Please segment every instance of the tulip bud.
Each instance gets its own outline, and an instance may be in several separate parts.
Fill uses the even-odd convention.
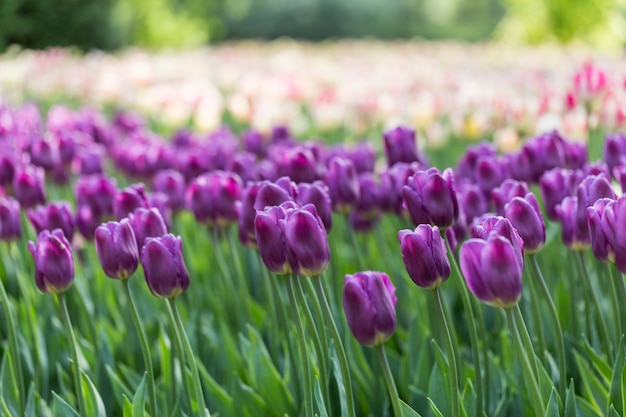
[[[190,280],[188,272],[183,259],[182,250],[182,241],[181,237],[175,237],[171,234],[167,234],[161,237],[147,238],[143,247],[141,257],[146,281],[151,292],[158,297],[169,298],[173,298],[183,293],[188,288]]]
[[[426,171],[420,171],[413,175],[408,184],[403,187],[402,195],[408,211],[412,220],[416,226],[420,224],[429,224],[437,226],[444,229],[453,225],[459,214],[458,202],[455,188],[453,174],[451,170],[447,169],[442,173],[434,167]]]
[[[626,197],[622,197],[613,202],[609,202],[600,214],[602,231],[607,240],[606,244],[611,247],[608,255],[609,261],[613,257],[616,266],[621,273],[626,273],[626,234],[624,234],[624,225],[626,225]],[[601,202],[597,202],[596,210],[601,211]],[[612,257],[610,252],[614,252]]]
[[[257,210],[265,210],[265,207],[278,206],[287,201],[294,201],[297,194],[297,188],[295,183],[288,177],[282,177],[274,182],[265,181],[260,187],[253,207]]]
[[[524,198],[520,197],[515,197],[504,207],[505,217],[509,219],[518,232],[524,243],[523,246],[524,252],[530,254],[538,252],[544,246],[546,239],[545,223],[534,194],[528,193]]]
[[[21,235],[21,230],[20,207],[18,201],[10,197],[2,197],[0,200],[0,241],[11,241],[20,239]]]
[[[614,236],[616,230],[605,230],[602,219],[604,216],[604,222],[608,221],[614,224],[615,216],[615,200],[603,198],[596,201],[593,206],[587,208],[587,217],[592,250],[597,259],[603,262],[615,262],[615,253],[610,242],[615,242]],[[620,202],[620,207],[624,204]]]
[[[369,346],[376,346],[385,342],[395,331],[396,323],[396,313],[395,308],[397,300],[394,287],[388,275],[381,272],[365,271],[345,276],[343,292],[343,304],[347,322],[354,336],[361,344]]]
[[[160,237],[168,233],[168,231],[164,220],[159,211],[155,208],[146,209],[144,208],[138,208],[128,216],[129,222],[133,229],[137,247],[141,249],[144,245],[146,239],[152,237]]]
[[[287,257],[287,243],[284,234],[284,220],[286,216],[286,210],[281,206],[273,206],[264,211],[257,212],[254,223],[255,234],[259,253],[264,263],[269,270],[279,275],[290,273],[291,271]]]
[[[305,182],[311,183],[319,179],[317,160],[312,150],[303,146],[292,146],[281,151],[276,160],[278,171],[281,176],[287,176],[296,183]]]
[[[493,201],[496,214],[500,216],[504,216],[504,211],[505,205],[511,201],[515,197],[524,197],[530,192],[526,182],[510,179],[506,179],[497,189],[492,190],[491,195]]]
[[[427,225],[419,225],[414,231],[408,230],[402,230],[398,232],[403,260],[406,269],[414,283],[422,288],[431,289],[438,287],[448,279],[450,274],[450,265],[447,255],[447,250],[438,228]]]
[[[44,170],[33,165],[26,165],[16,170],[13,180],[13,186],[15,197],[23,208],[28,208],[33,207],[39,204],[44,204],[46,200],[44,176]]]
[[[383,137],[384,141],[384,148],[389,168],[398,162],[402,162],[409,163],[414,162],[425,163],[425,158],[419,153],[416,142],[415,131],[405,126],[399,126],[384,133]]]
[[[579,206],[577,197],[568,196],[564,198],[560,204],[555,207],[555,211],[560,221],[562,228],[562,238],[563,242],[569,249],[577,251],[587,249],[590,245],[590,238],[588,226],[585,223],[584,228],[580,228],[580,224],[577,220],[578,205]]]
[[[473,238],[465,242],[460,248],[460,267],[469,288],[475,296],[485,303],[496,307],[507,308],[514,306],[520,298],[522,293],[522,279],[523,265],[517,249],[509,240],[494,232],[485,240]]]
[[[302,276],[316,276],[322,273],[328,265],[330,258],[330,253],[326,231],[323,223],[319,217],[313,204],[308,204],[300,209],[297,208],[286,211],[284,231],[286,240],[289,250],[287,254],[291,269],[296,274]]]
[[[65,237],[61,229],[56,229],[51,232],[47,230],[42,231],[38,236],[36,243],[29,241],[28,247],[34,259],[35,271],[35,281],[38,288],[43,292],[48,292],[57,294],[65,291],[72,285],[74,278],[74,264],[71,246]]]
[[[550,220],[557,221],[558,217],[555,207],[560,204],[565,197],[574,194],[577,186],[581,179],[580,176],[583,173],[572,170],[560,168],[555,168],[542,175],[539,184],[547,216]]]
[[[111,278],[124,280],[129,278],[137,269],[139,260],[139,256],[136,238],[132,226],[126,218],[119,222],[108,222],[99,226],[95,232],[95,247],[101,264],[106,275]]]
[[[186,185],[184,176],[178,171],[171,169],[167,169],[158,172],[154,177],[153,186],[154,191],[163,193],[169,197],[169,205],[174,212],[178,212],[184,208],[184,202]]]
[[[84,175],[79,177],[75,186],[75,195],[78,206],[89,206],[92,211],[99,216],[106,217],[113,214],[113,202],[117,193],[117,186],[115,180],[102,174],[96,174],[92,175]]]
[[[126,217],[138,208],[148,208],[149,206],[145,193],[145,189],[143,183],[138,183],[125,188],[122,190],[117,192],[113,201],[113,211],[115,216],[118,221]]]
[[[360,188],[357,173],[354,165],[350,160],[340,157],[336,157],[330,160],[328,171],[325,180],[329,187],[331,200],[334,211],[344,214],[348,213],[354,209],[360,197]]]
[[[65,201],[57,201],[44,206],[39,206],[35,209],[28,209],[27,216],[34,228],[37,234],[41,233],[44,230],[53,230],[58,228],[62,230],[66,238],[71,241],[74,233],[75,225],[74,216],[69,202]]]
[[[223,171],[213,171],[213,172],[201,175],[192,180],[187,189],[185,197],[187,207],[192,211],[195,217],[198,222],[220,227],[225,226],[238,220],[239,216],[238,208],[240,203],[243,185],[241,179],[235,174]]]
[[[316,211],[323,223],[327,232],[330,231],[332,224],[332,211],[330,194],[327,185],[321,181],[316,181],[310,184],[308,183],[300,183],[297,187],[297,201],[299,205],[314,204]]]
[[[582,231],[585,230],[588,235],[586,207],[592,206],[598,199],[603,198],[616,199],[617,197],[608,178],[603,175],[587,175],[578,186],[576,192],[578,204],[576,216],[577,228]]]

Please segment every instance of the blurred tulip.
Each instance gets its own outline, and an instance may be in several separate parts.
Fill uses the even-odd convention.
[[[135,211],[138,208],[148,208],[149,206],[145,193],[145,188],[143,183],[138,183],[129,186],[121,190],[116,193],[113,202],[113,211],[116,219],[119,221]]]
[[[523,246],[524,252],[530,254],[538,252],[544,246],[546,239],[546,233],[545,224],[535,196],[530,192],[525,197],[514,197],[505,207],[504,214],[518,232],[524,243]]]
[[[152,294],[158,297],[169,298],[174,298],[186,291],[190,282],[190,277],[184,262],[182,251],[182,239],[171,234],[167,234],[160,237],[151,237],[147,238],[141,252],[141,257],[146,281]]]
[[[415,225],[424,224],[428,224],[435,225],[443,229],[452,226],[458,217],[459,211],[457,198],[452,170],[447,169],[442,173],[434,167],[426,171],[420,171],[415,174],[403,188],[402,194],[407,209]]]
[[[132,226],[126,218],[119,222],[108,222],[99,226],[96,230],[94,238],[96,251],[105,274],[112,279],[119,279],[124,280],[129,278],[136,271],[139,261],[139,253],[137,245],[137,241]]]
[[[22,236],[20,213],[20,206],[18,201],[10,197],[0,197],[0,241],[10,241],[19,240]]]
[[[34,228],[36,233],[39,234],[44,230],[48,230],[61,229],[66,238],[71,241],[74,233],[75,225],[74,216],[69,202],[65,201],[57,201],[44,206],[39,206],[35,209],[28,209],[27,216]]]
[[[33,165],[24,165],[16,170],[13,180],[13,188],[15,195],[15,197],[19,202],[22,208],[29,208],[40,204],[44,204],[46,200],[44,173],[43,169],[40,168]]]
[[[34,259],[35,271],[35,281],[38,288],[43,292],[53,293],[57,294],[65,291],[72,285],[74,278],[74,261],[71,247],[60,228],[52,231],[44,230],[39,234],[36,243],[29,241],[28,247]]]
[[[243,185],[241,179],[236,174],[223,171],[212,171],[214,172],[204,174],[192,180],[187,188],[185,196],[186,205],[193,213],[198,222],[213,226],[224,227],[230,224],[237,222],[239,217],[239,207]]]
[[[330,160],[328,170],[325,177],[325,181],[329,188],[332,205],[334,211],[339,213],[346,214],[354,210],[359,199],[360,195],[360,187],[356,169],[352,161],[339,157],[335,157]]]
[[[450,274],[450,264],[448,259],[446,246],[437,227],[421,224],[414,231],[408,230],[401,230],[398,233],[403,261],[406,269],[414,283],[420,287],[428,289],[432,289],[438,287],[448,279]]]
[[[128,218],[129,222],[133,229],[136,240],[136,244],[140,251],[140,255],[146,239],[152,237],[160,237],[168,233],[167,227],[164,220],[159,211],[155,208],[146,209],[144,208],[137,208],[134,212],[129,214]]]

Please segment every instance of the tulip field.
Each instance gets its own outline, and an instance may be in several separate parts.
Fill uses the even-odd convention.
[[[349,41],[314,44],[281,41],[232,43],[194,51],[87,53],[58,48],[41,51],[9,49],[0,59],[0,417],[88,417],[261,417],[494,417],[517,416],[576,417],[626,416],[626,133],[626,61],[592,51],[544,46],[534,49],[491,44]]]

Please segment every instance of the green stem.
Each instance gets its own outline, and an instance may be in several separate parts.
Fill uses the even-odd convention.
[[[540,269],[535,255],[529,255],[531,265],[535,275],[535,277],[544,300],[548,305],[549,312],[555,334],[559,368],[559,392],[562,401],[565,401],[565,397],[567,384],[567,371],[563,333],[557,310],[555,305]]]
[[[620,304],[618,296],[618,284],[613,273],[610,263],[606,265],[609,272],[609,277],[611,288],[611,298],[613,313],[613,318],[615,326],[615,333],[614,346],[618,346],[621,338],[622,332],[622,321],[620,311]]]
[[[544,405],[537,381],[534,377],[532,368],[529,359],[525,353],[523,345],[516,327],[513,309],[505,310],[510,331],[512,337],[519,357],[521,361],[522,369],[531,400],[536,417],[545,416]]]
[[[386,383],[395,417],[403,417],[402,409],[399,396],[395,382],[388,363],[383,344],[378,344],[376,348],[377,355],[383,371],[383,375]]]
[[[239,292],[238,297],[240,302],[247,306],[247,298],[241,293],[242,289],[237,287],[231,278],[230,270],[228,268],[224,260],[224,255],[222,250],[221,243],[218,238],[216,229],[211,229],[209,234],[210,234],[217,264],[219,269],[220,269],[223,287],[223,293],[228,294],[232,294],[233,296]],[[234,317],[234,323],[237,328],[242,328],[243,320],[241,316],[241,305],[237,304],[237,306],[230,305],[226,308],[231,312],[227,315]]]
[[[167,311],[171,329],[174,335],[174,343],[176,347],[177,359],[178,357],[180,372],[184,392],[187,400],[187,405],[189,409],[190,414],[193,409],[193,393],[189,388],[184,356],[185,354],[181,335],[177,325],[176,320],[171,307],[169,303],[167,303]]]
[[[322,311],[326,322],[326,326],[331,330],[331,337],[337,353],[345,389],[346,397],[346,406],[349,417],[355,417],[355,409],[352,386],[352,382],[349,370],[347,356],[339,333],[327,300],[320,276],[311,278],[313,279],[318,298],[322,307]]]
[[[307,277],[294,278],[294,287],[297,301],[300,307],[304,312],[307,321],[313,330],[313,341],[319,362],[320,382],[324,401],[327,406],[329,405],[328,374],[328,362],[325,347],[328,346],[322,344],[316,321],[310,309],[305,297],[300,280],[304,279],[308,281],[311,279]]]
[[[617,286],[619,294],[619,299],[626,300],[626,284],[624,281],[624,277],[622,273],[618,271],[617,278]],[[622,334],[626,334],[626,309],[623,303],[619,305],[619,312],[622,318],[621,320],[622,326]]]
[[[460,293],[468,325],[471,346],[476,378],[475,377],[477,399],[476,408],[476,417],[483,417],[484,400],[483,377],[480,354],[480,349],[478,339],[477,327],[472,306],[467,287],[463,281],[462,274],[450,245],[448,239],[443,239],[445,240],[450,262],[453,266],[455,273],[451,275],[454,282]],[[486,335],[483,335],[483,343],[487,343]],[[444,237],[446,233],[442,232]]]
[[[459,360],[453,347],[454,346],[449,326],[445,316],[442,296],[438,288],[434,288],[433,292],[436,308],[441,326],[445,330],[448,354],[448,358],[450,373],[451,405],[452,417],[458,417],[460,412],[459,405],[459,399],[457,375],[457,366]]]
[[[519,304],[516,305],[510,309],[513,313],[516,322],[516,326],[522,341],[523,346],[527,355],[533,371],[533,376],[538,379],[537,361],[535,353],[529,333],[519,307]]]
[[[68,311],[67,306],[65,293],[61,293],[57,295],[60,306],[62,320],[64,324],[66,335],[70,348],[74,367],[73,365],[75,387],[78,404],[78,411],[81,416],[86,416],[86,404],[82,388],[81,373],[79,363],[79,350]]]
[[[601,309],[596,292],[592,283],[585,264],[584,255],[583,251],[578,252],[579,265],[581,270],[584,283],[589,297],[588,301],[593,304],[593,308],[597,311],[597,322],[601,339],[607,355],[611,355],[611,346],[609,333],[607,324]],[[590,315],[590,311],[586,311],[586,315]],[[589,306],[590,310],[592,306]]]
[[[14,315],[11,309],[11,305],[3,283],[0,277],[0,295],[7,323],[7,329],[10,355],[14,374],[14,381],[16,386],[17,386],[19,398],[19,410],[20,416],[24,416],[25,408],[26,394],[20,354],[17,336],[18,331]]]
[[[184,326],[179,313],[175,302],[175,298],[170,298],[168,301],[175,319],[176,325],[180,334],[187,363],[192,373],[192,378],[193,390],[195,395],[198,408],[198,416],[205,417],[210,417],[210,414],[206,407],[197,365],[195,357],[191,346],[185,331]]]
[[[296,298],[293,281],[295,280],[294,276],[290,275],[286,279],[291,308],[293,317],[296,323],[296,327],[298,335],[298,340],[300,352],[300,359],[304,375],[303,379],[305,384],[304,389],[304,393],[305,417],[313,417],[313,400],[310,371],[310,367],[306,344],[306,337],[303,325],[298,308]]]
[[[150,351],[146,335],[145,329],[139,316],[135,301],[127,279],[122,281],[131,309],[131,313],[134,324],[139,340],[142,352],[147,375],[147,384],[150,407],[152,415],[157,416],[158,412],[156,394],[154,373]]]
[[[530,296],[527,302],[529,303],[533,313],[533,328],[537,336],[538,347],[539,357],[542,358],[546,351],[547,347],[545,339],[545,335],[543,327],[543,316],[541,310],[541,305],[536,301],[538,297],[536,285],[536,281],[532,280],[529,280],[528,285],[530,292]]]

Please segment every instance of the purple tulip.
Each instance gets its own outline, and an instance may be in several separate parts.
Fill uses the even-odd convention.
[[[356,169],[351,160],[339,157],[335,157],[329,161],[329,167],[326,176],[325,181],[329,188],[332,205],[334,211],[339,213],[346,214],[354,210],[359,199],[360,195],[360,187]]]
[[[332,224],[332,211],[330,194],[327,185],[321,181],[316,181],[312,184],[306,183],[300,183],[297,187],[297,202],[302,206],[309,204],[313,204],[315,207],[318,215],[322,221],[327,232],[330,231]]]
[[[622,133],[615,133],[613,134],[607,134],[605,138],[604,153],[604,159],[608,166],[611,171],[617,166],[623,163],[624,159],[626,156],[626,135]]]
[[[141,257],[146,281],[152,294],[158,297],[169,298],[174,298],[186,291],[190,282],[190,277],[184,262],[182,251],[182,239],[171,234],[167,234],[163,236],[147,238],[143,247]]]
[[[570,196],[574,194],[577,186],[581,179],[582,172],[561,168],[555,168],[544,173],[541,178],[539,183],[542,196],[547,215],[550,220],[555,221],[559,220],[555,209],[562,201],[566,196]]]
[[[466,222],[471,223],[473,219],[479,217],[489,211],[489,203],[484,193],[478,185],[468,182],[464,182],[461,184],[457,184],[457,196],[459,203],[460,212],[465,215]]]
[[[66,291],[71,285],[74,279],[74,264],[71,246],[65,237],[61,229],[56,229],[51,232],[47,230],[42,231],[38,236],[36,243],[29,241],[28,247],[34,259],[35,271],[35,281],[38,288],[43,292],[55,293],[56,294]]]
[[[426,163],[425,159],[418,150],[416,139],[415,131],[405,126],[399,126],[384,133],[383,137],[385,154],[387,159],[388,165],[390,167],[399,162],[409,163],[418,162],[422,164]]]
[[[13,180],[15,174],[16,168],[16,162],[15,157],[8,153],[2,152],[0,155],[0,185],[5,186],[11,184]]]
[[[529,192],[525,197],[515,197],[506,205],[504,210],[505,216],[517,230],[524,243],[523,246],[524,252],[530,254],[538,252],[544,246],[546,239],[546,233],[545,224],[535,196]]]
[[[0,241],[10,241],[19,240],[22,236],[20,213],[20,206],[18,201],[10,197],[2,197],[0,200]]]
[[[137,270],[139,259],[139,254],[136,237],[132,227],[127,219],[124,219],[120,222],[108,222],[99,226],[96,230],[94,238],[96,251],[104,271],[107,276],[113,279],[119,279],[124,280],[129,278]]]
[[[75,195],[78,206],[89,206],[93,213],[99,217],[107,217],[113,215],[113,203],[118,191],[115,179],[110,178],[102,174],[93,174],[95,175],[80,176],[77,181],[75,187]]]
[[[43,169],[40,168],[33,165],[24,165],[16,170],[13,180],[13,186],[15,197],[20,203],[22,208],[29,208],[40,204],[44,204],[46,200],[44,173]]]
[[[406,163],[397,163],[385,170],[380,176],[381,181],[380,190],[380,206],[383,211],[390,212],[400,215],[403,213],[403,205],[402,192],[403,188],[414,174],[422,170],[421,166],[417,163],[408,164]]]
[[[577,197],[568,196],[563,199],[561,203],[554,208],[556,212],[562,227],[562,238],[563,242],[569,249],[577,251],[584,250],[590,246],[590,239],[589,230],[586,223],[583,228],[577,220],[577,215],[579,206]]]
[[[137,247],[141,250],[147,238],[156,237],[160,237],[168,233],[167,227],[164,220],[157,208],[144,209],[146,208],[137,208],[134,212],[129,214],[128,220],[134,232],[136,240]]]
[[[286,210],[283,205],[270,207],[264,211],[257,212],[254,223],[256,240],[260,255],[264,263],[268,269],[276,274],[281,275],[291,273],[292,271],[287,258],[287,243],[284,234],[284,222],[286,215]]]
[[[587,208],[587,216],[592,250],[596,258],[603,262],[615,262],[615,252],[610,242],[619,243],[615,238],[616,234],[614,229],[604,230],[602,218],[605,217],[605,223],[608,218],[611,226],[615,226],[616,212],[616,203],[614,199],[603,198],[596,201],[593,206]],[[620,257],[622,266],[626,266],[626,252],[622,252]],[[618,208],[618,213],[624,203],[622,202]],[[626,245],[622,247],[626,250]]]
[[[28,209],[27,216],[34,228],[38,235],[44,230],[48,230],[61,229],[66,238],[71,241],[74,233],[75,225],[74,216],[69,202],[65,201],[57,201],[44,206],[39,206],[35,209]]]
[[[614,258],[615,265],[621,273],[626,273],[626,236],[623,232],[626,221],[626,197],[622,197],[613,202],[608,202],[602,211],[601,209],[602,201],[596,202],[595,209],[599,212],[601,220],[601,227],[606,239],[606,243],[610,250],[608,254],[608,259]],[[594,254],[597,252],[594,249]]]
[[[312,150],[304,146],[292,146],[288,148],[282,148],[282,150],[277,150],[276,160],[279,176],[287,176],[296,183],[304,182],[311,183],[319,179],[317,161]]]
[[[494,204],[495,211],[497,215],[504,216],[504,211],[505,205],[515,197],[525,197],[529,192],[528,185],[524,182],[511,179],[507,179],[497,188],[491,191],[491,197]]]
[[[249,181],[254,181],[260,179],[257,166],[257,158],[254,154],[246,152],[241,152],[234,155],[232,161],[231,161],[227,170],[236,174],[241,178],[243,183],[247,183]]]
[[[241,179],[236,174],[218,170],[213,172],[204,174],[192,180],[188,187],[185,195],[186,205],[193,213],[198,222],[208,224],[212,226],[223,227],[238,221],[239,215],[239,207],[243,185]]]
[[[327,234],[323,222],[319,217],[313,204],[309,204],[302,207],[286,211],[284,232],[288,248],[288,259],[292,270],[294,274],[302,276],[316,276],[321,274],[327,268],[330,258],[330,253]]]
[[[514,244],[503,236],[497,233],[491,233],[486,240],[473,238],[465,242],[460,248],[460,267],[469,288],[475,296],[485,303],[496,307],[507,308],[514,306],[522,296],[522,276],[524,265],[520,253]]]
[[[95,143],[91,143],[90,145],[78,153],[78,172],[82,175],[102,174],[104,171],[104,162],[103,160],[105,153],[104,147]]]
[[[260,132],[253,130],[248,130],[243,134],[242,138],[244,145],[246,151],[254,154],[261,157],[265,156],[265,140],[263,136]]]
[[[375,212],[373,213],[367,213],[358,211],[354,211],[350,213],[348,218],[350,226],[355,232],[364,233],[371,232],[379,221],[381,217],[380,213]]]
[[[274,182],[267,181],[262,184],[259,190],[253,207],[257,210],[264,210],[266,207],[277,206],[287,201],[294,201],[297,194],[297,185],[288,177],[282,177]]]
[[[39,138],[33,141],[30,146],[30,157],[32,164],[42,168],[47,171],[51,171],[60,162],[59,159],[58,151],[48,136],[44,138]]]
[[[178,171],[171,169],[158,171],[153,180],[153,190],[164,194],[168,196],[169,205],[174,212],[179,212],[184,208],[185,200],[184,201],[185,195],[186,185],[184,176]]]
[[[376,346],[382,344],[394,333],[396,326],[396,313],[395,309],[397,300],[394,287],[388,275],[382,272],[370,271],[365,271],[345,276],[343,292],[343,302],[347,323],[358,342],[367,346]]]
[[[601,198],[617,199],[616,194],[611,185],[609,178],[602,175],[587,175],[577,187],[576,194],[578,203],[576,217],[577,227],[581,232],[586,230],[588,235],[587,218],[587,207],[592,206],[595,202]]]
[[[263,183],[258,181],[249,181],[242,191],[241,203],[239,213],[239,237],[242,244],[247,247],[256,248],[256,240],[254,228],[254,223],[257,211],[254,207],[254,204],[259,191]]]
[[[447,169],[442,173],[434,167],[426,171],[420,171],[413,175],[408,184],[403,187],[402,195],[407,209],[415,225],[424,224],[428,224],[435,225],[443,229],[452,226],[458,217],[459,211],[457,198],[452,170]]]
[[[488,157],[497,157],[497,148],[491,143],[484,142],[467,148],[467,151],[460,160],[455,171],[455,178],[460,179],[468,180],[472,182],[476,182],[476,176],[478,161]]]
[[[510,220],[501,216],[485,215],[480,221],[473,225],[470,232],[470,237],[484,240],[488,240],[491,235],[496,235],[501,236],[510,241],[518,255],[518,261],[523,264],[523,246],[524,242],[519,233],[512,224]]]
[[[94,234],[97,227],[102,223],[103,219],[99,214],[95,213],[93,209],[88,205],[84,204],[82,205],[78,204],[76,211],[76,216],[75,220],[76,226],[83,237],[88,240],[92,240],[94,238]]]
[[[428,289],[432,289],[438,287],[448,279],[450,274],[450,264],[448,259],[446,246],[437,227],[421,224],[414,231],[408,230],[402,230],[398,232],[403,260],[406,269],[414,283],[420,287]]]
[[[129,186],[121,190],[116,193],[113,202],[113,211],[116,219],[119,221],[124,218],[128,217],[129,214],[133,212],[138,208],[148,208],[149,206],[145,193],[145,188],[143,183],[138,183]]]
[[[484,192],[488,192],[499,186],[508,176],[507,165],[499,158],[495,156],[479,156],[476,162],[475,180],[478,185]]]

